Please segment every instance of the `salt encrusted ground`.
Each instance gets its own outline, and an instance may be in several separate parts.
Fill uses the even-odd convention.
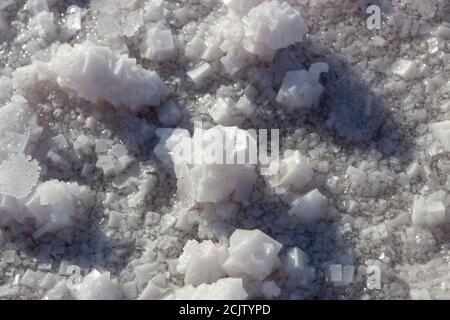
[[[2,0],[0,22],[1,53],[0,106],[0,299],[107,299],[206,298],[227,298],[330,299],[450,298],[448,215],[450,199],[449,119],[450,103],[450,5],[447,0],[358,1],[354,0],[287,0],[303,18],[310,33],[295,14],[291,25],[279,9],[284,1],[270,3],[269,9],[246,14],[250,8],[232,6],[241,3],[257,6],[268,1],[224,1],[239,14],[229,21],[227,8],[221,0],[187,1],[94,0],[88,1]],[[203,120],[204,127],[237,125],[242,129],[280,129],[281,152],[288,151],[281,166],[285,173],[296,168],[291,178],[261,176],[258,168],[248,167],[245,172],[225,171],[226,181],[202,179],[176,197],[176,180],[190,171],[173,169],[165,142],[171,132],[154,129],[164,127],[186,129],[191,132],[176,131],[172,138],[192,135],[196,120]],[[235,27],[242,22],[252,32],[255,21],[281,22],[277,26],[288,41],[281,43],[272,63],[271,50],[253,41],[242,41]],[[381,30],[368,30],[365,9],[369,2],[378,4],[384,12]],[[279,94],[279,89],[294,84],[302,103],[297,104]],[[81,30],[73,23],[76,16],[65,17],[68,7],[74,4],[83,9]],[[367,275],[378,265],[381,277],[380,289],[367,287]],[[222,32],[229,41],[218,51],[205,50],[196,35],[213,47]],[[220,168],[197,168],[209,171],[213,178],[221,176]],[[265,29],[263,40],[279,41]],[[308,70],[291,74],[294,80],[284,80],[287,71]],[[227,186],[233,190],[232,201],[222,190]],[[250,177],[243,185],[232,177]],[[82,71],[85,56],[93,59]],[[241,190],[250,183],[251,196]],[[248,57],[242,46],[256,53]],[[311,84],[305,91],[300,90],[305,83]],[[136,62],[119,57],[136,58]]]

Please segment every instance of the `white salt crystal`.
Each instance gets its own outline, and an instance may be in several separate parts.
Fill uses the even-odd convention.
[[[184,284],[191,284],[195,286],[205,283],[211,283],[216,281],[225,275],[225,273],[222,268],[222,265],[228,256],[227,250],[223,245],[215,244],[210,240],[203,241],[199,243],[195,240],[188,240],[184,246],[182,255],[178,258],[178,264],[177,268],[178,272],[185,275],[184,280]]]
[[[113,53],[110,48],[97,46],[88,41],[72,46],[65,44],[60,46],[51,59],[50,68],[56,75],[59,86],[64,89],[75,92],[78,96],[94,103],[107,101],[117,108],[126,107],[132,111],[137,112],[148,106],[159,106],[161,102],[168,95],[169,91],[156,72],[148,71],[137,65],[135,60],[121,57]]]
[[[114,211],[111,211],[109,214],[108,227],[110,228],[114,228],[116,229],[121,227],[122,217],[123,216],[119,213]]]
[[[231,99],[222,98],[218,98],[212,107],[208,109],[209,114],[213,119],[217,123],[226,126],[234,126],[232,125],[238,126],[244,121],[243,117],[239,115]]]
[[[328,205],[328,199],[319,192],[321,191],[314,189],[302,197],[298,199],[293,203],[293,207],[287,212],[291,215],[296,215],[300,223],[305,224],[314,224],[326,218],[326,212]]]
[[[446,214],[446,209],[442,201],[432,199],[428,199],[421,196],[416,196],[413,203],[412,208],[412,221],[413,225],[432,228],[440,225],[445,222]]]
[[[210,64],[206,62],[204,62],[199,65],[198,65],[193,69],[188,72],[187,73],[188,77],[194,82],[197,87],[201,87],[202,85],[206,80],[208,78],[213,75],[213,70]]]
[[[231,235],[230,239],[229,256],[223,265],[223,267],[227,274],[233,277],[246,278],[250,279],[263,280],[273,272],[280,264],[278,254],[282,247],[282,245],[259,230],[246,230],[238,229]]]
[[[85,276],[81,283],[75,286],[73,290],[74,296],[79,300],[119,300],[124,296],[118,287],[110,278],[110,273],[106,272],[102,273],[96,270],[94,270],[86,276]]]
[[[147,33],[146,39],[144,41],[144,51],[142,56],[147,59],[157,61],[161,61],[169,59],[173,57],[176,53],[175,47],[171,30],[167,29],[163,29],[156,27],[149,29]]]
[[[285,269],[289,272],[293,270],[304,270],[307,266],[309,263],[310,259],[308,255],[303,251],[297,247],[296,247],[289,249],[284,258],[284,263],[283,265]]]
[[[414,61],[402,59],[398,59],[392,66],[392,72],[397,75],[406,80],[409,80],[415,77],[417,72],[417,67]]]
[[[443,122],[438,122],[431,125],[431,130],[434,138],[439,144],[442,148],[444,152],[450,152],[450,121],[441,121]]]

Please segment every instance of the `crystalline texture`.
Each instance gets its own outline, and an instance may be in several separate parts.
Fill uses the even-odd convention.
[[[308,32],[308,28],[300,14],[290,6],[288,2],[281,3],[276,0],[271,1],[266,1],[251,9],[247,15],[242,20],[245,27],[245,33],[244,48],[249,52],[258,56],[264,60],[271,61],[277,49],[281,49],[298,42],[302,42],[304,35]]]
[[[148,71],[137,65],[135,60],[123,58],[115,54],[107,47],[97,46],[88,41],[72,46],[66,44],[61,46],[51,60],[50,65],[51,70],[56,74],[58,84],[64,89],[74,92],[80,97],[94,103],[106,101],[117,108],[126,107],[135,113],[147,106],[159,106],[169,93],[168,89],[155,71]]]
[[[282,247],[282,245],[259,230],[246,230],[238,229],[230,237],[229,257],[224,263],[223,267],[227,274],[233,277],[239,277],[258,280],[263,280],[268,276],[279,266],[280,262],[278,254]]]
[[[29,195],[39,179],[40,169],[38,162],[35,160],[31,160],[31,157],[22,154],[12,155],[11,160],[5,160],[0,163],[0,194],[6,194],[16,198],[21,199]]]
[[[122,293],[118,287],[110,278],[109,272],[100,273],[99,271],[94,270],[86,276],[85,276],[82,282],[73,289],[75,297],[79,300],[117,300],[123,297]]]
[[[248,296],[244,288],[243,289],[242,279],[230,278],[225,278],[217,281],[217,282],[210,284],[202,284],[197,287],[193,287],[192,284],[179,289],[175,290],[173,297],[173,299],[180,300],[245,300]]]
[[[328,205],[328,199],[324,196],[316,189],[315,189],[295,201],[292,208],[287,212],[291,215],[294,215],[298,217],[300,223],[305,224],[314,224],[326,218],[326,212]]]
[[[185,284],[199,285],[203,283],[211,283],[216,281],[225,275],[222,266],[228,255],[226,248],[222,245],[216,244],[209,240],[199,243],[195,240],[189,240],[183,248],[183,253],[179,258],[179,262],[177,267],[177,271],[185,275]]]

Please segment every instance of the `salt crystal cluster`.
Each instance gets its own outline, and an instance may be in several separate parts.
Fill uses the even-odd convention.
[[[10,102],[0,108],[0,119],[4,119],[0,123],[0,160],[7,158],[12,154],[17,154],[21,153],[30,154],[34,151],[42,133],[42,128],[38,123],[38,119],[37,115],[30,107],[25,99],[21,96],[13,96]]]
[[[229,201],[243,202],[248,199],[253,189],[257,176],[255,169],[257,160],[251,161],[250,147],[256,144],[255,138],[246,131],[235,127],[224,127],[219,125],[208,129],[196,128],[192,137],[187,137],[185,131],[174,130],[166,136],[154,150],[162,159],[168,150],[171,155],[177,179],[179,199],[190,206],[196,203],[217,203]]]
[[[320,74],[328,72],[328,65],[324,63],[316,63],[311,65],[310,69],[308,70],[289,71],[283,80],[283,82],[276,99],[278,103],[282,104],[291,110],[294,110],[300,108],[309,108],[318,106],[320,97],[324,89],[319,80]]]
[[[72,46],[67,44],[61,45],[50,61],[50,69],[56,75],[58,85],[62,88],[79,96],[93,103],[107,102],[117,108],[127,108],[134,112],[140,111],[147,107],[157,107],[167,96],[169,91],[156,72],[146,70],[136,64],[136,60],[116,55],[110,48],[96,45],[88,41]]]
[[[72,289],[73,295],[79,300],[118,300],[123,298],[123,294],[117,285],[110,278],[110,272],[105,272],[101,273],[100,271],[94,269],[94,270],[84,277],[83,280]]]
[[[229,255],[223,266],[224,270],[231,276],[257,280],[263,280],[279,267],[280,263],[278,254],[282,247],[280,243],[258,230],[244,230],[238,229],[231,235],[230,240]]]
[[[222,266],[228,256],[227,248],[224,246],[219,244],[215,244],[210,240],[199,243],[195,240],[188,240],[183,249],[183,254],[179,257],[179,261],[177,267],[178,272],[185,275],[184,279],[184,283],[188,285],[193,285],[195,286],[204,283],[212,283],[223,277],[225,273]]]
[[[288,2],[281,2],[277,0],[268,1],[254,0],[250,1],[232,0],[223,1],[232,14],[222,17],[215,25],[210,27],[208,31],[199,33],[186,45],[186,57],[197,61],[199,57],[203,61],[195,71],[194,79],[199,78],[199,74],[209,76],[212,71],[208,62],[220,60],[223,67],[229,75],[234,75],[247,66],[259,60],[271,62],[278,50],[302,41],[308,29],[300,13],[290,6]]]
[[[293,44],[303,41],[304,35],[308,32],[308,28],[301,15],[296,10],[292,8],[288,2],[280,2],[277,0],[263,1],[261,4],[251,9],[247,15],[243,17],[244,31],[245,36],[243,44],[246,51],[257,56],[264,61],[272,61],[277,50],[287,47]]]
[[[431,129],[434,140],[436,142],[436,146],[441,152],[445,152],[446,153],[450,152],[450,121],[446,120],[448,121],[443,121],[435,123],[431,125]]]
[[[167,29],[162,26],[158,24],[154,26],[149,28],[146,35],[145,39],[142,45],[141,51],[143,52],[142,56],[147,59],[155,61],[161,61],[169,59],[174,57],[176,53],[173,37],[170,29]]]
[[[273,169],[273,166],[269,167],[266,173],[266,177],[270,185],[281,193],[285,192],[286,190],[291,189],[298,191],[302,191],[313,178],[313,171],[309,159],[301,154],[298,150],[286,150],[283,155],[283,159],[279,162],[279,166]]]

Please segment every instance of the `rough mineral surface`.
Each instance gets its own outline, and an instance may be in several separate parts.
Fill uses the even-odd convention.
[[[450,2],[446,0],[204,0],[0,0],[0,299],[450,299],[450,62]],[[378,5],[382,14],[378,17],[367,12],[368,5]]]

